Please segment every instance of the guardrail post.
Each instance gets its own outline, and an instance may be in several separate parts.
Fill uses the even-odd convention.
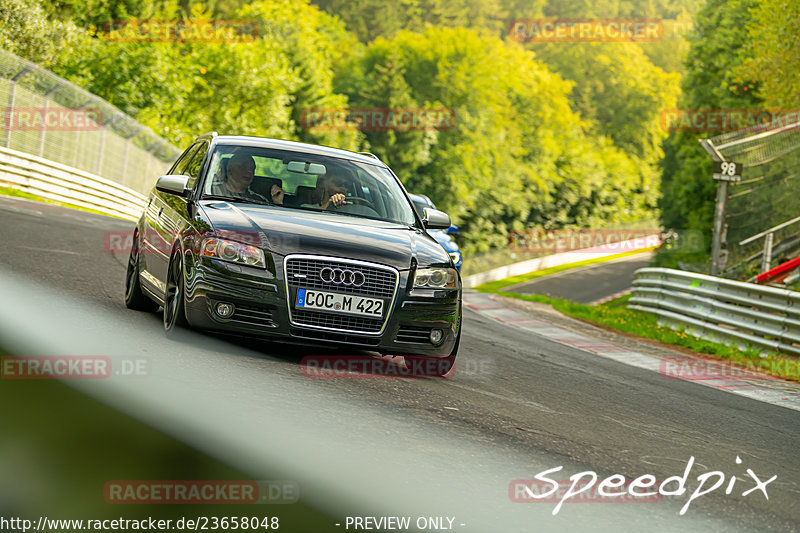
[[[101,176],[102,176],[102,167],[104,151],[105,137],[105,128],[101,128],[99,131],[99,136],[98,151],[96,165],[96,169],[95,174]]]
[[[3,145],[6,148],[10,148],[11,132],[15,102],[16,82],[15,80],[9,80],[9,88],[8,99],[7,114],[5,128],[5,133]]]
[[[78,127],[75,132],[75,144],[73,152],[72,162],[72,166],[77,168],[79,150],[81,146],[80,141],[80,130]]]
[[[121,175],[119,181],[120,183],[125,184],[126,180],[128,161],[130,142],[128,140],[125,144],[124,149]]]
[[[724,266],[725,261],[722,261],[722,255],[723,233],[725,229],[725,214],[727,203],[729,182],[724,180],[718,180],[717,193],[715,207],[712,240],[710,275],[717,276]]]
[[[715,204],[711,251],[711,261],[709,274],[716,277],[724,267],[727,262],[727,254],[723,252],[722,248],[725,241],[725,215],[727,204],[729,181],[722,179],[717,179],[717,192]],[[711,139],[698,139],[701,145],[715,162],[723,162],[726,160],[714,145]]]
[[[765,238],[765,244],[763,253],[762,272],[766,272],[770,270],[772,254],[774,237],[774,232],[769,232]]]
[[[44,97],[43,102],[42,111],[42,124],[39,132],[38,147],[37,155],[42,158],[44,154],[44,149],[45,139],[47,128],[47,112],[49,105],[49,98]]]

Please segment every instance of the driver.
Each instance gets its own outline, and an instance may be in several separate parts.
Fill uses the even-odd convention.
[[[316,189],[316,197],[320,209],[327,209],[332,206],[338,208],[346,203],[346,194],[350,180],[343,170],[335,168],[331,168],[329,173],[318,178]]]
[[[280,205],[283,205],[284,193],[282,188],[277,185],[273,184],[270,191],[271,201],[249,188],[253,180],[256,166],[253,156],[241,152],[233,155],[227,162],[225,181],[212,184],[211,194],[236,198],[242,198]]]

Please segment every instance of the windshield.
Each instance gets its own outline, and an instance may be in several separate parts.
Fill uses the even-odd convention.
[[[280,206],[292,209],[312,210],[388,221],[409,225],[415,225],[414,213],[395,177],[386,169],[375,165],[304,153],[267,149],[223,145],[215,149],[203,187],[203,198],[213,198]]]

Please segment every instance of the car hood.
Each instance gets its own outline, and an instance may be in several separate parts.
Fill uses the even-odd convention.
[[[412,257],[416,258],[418,264],[424,266],[449,264],[449,257],[435,240],[420,230],[394,223],[331,213],[322,213],[289,208],[211,201],[202,203],[202,212],[214,231],[234,239],[239,235],[244,242],[258,242],[259,246],[279,255],[301,253],[355,259],[390,265],[400,269],[410,269]]]

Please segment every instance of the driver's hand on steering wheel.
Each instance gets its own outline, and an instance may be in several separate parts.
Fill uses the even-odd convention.
[[[339,207],[346,203],[346,199],[345,194],[337,193],[330,196],[328,203],[328,205],[323,207],[324,209],[330,206]]]

